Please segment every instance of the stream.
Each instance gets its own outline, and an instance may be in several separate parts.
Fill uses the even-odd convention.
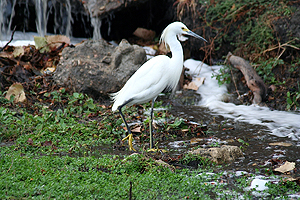
[[[220,66],[209,66],[199,61],[189,59],[184,62],[184,66],[189,69],[188,73],[192,75],[194,80],[201,77],[206,79],[196,92],[201,95],[201,100],[192,105],[185,105],[175,104],[172,108],[171,113],[194,122],[207,125],[213,134],[203,139],[202,146],[209,142],[214,142],[220,144],[224,144],[242,146],[236,139],[241,139],[250,145],[243,147],[245,159],[235,162],[228,166],[228,169],[240,170],[244,170],[253,172],[258,166],[267,165],[269,160],[277,158],[281,160],[285,160],[296,163],[296,168],[299,167],[300,161],[300,116],[299,112],[273,111],[266,107],[255,105],[248,106],[244,105],[236,105],[232,103],[225,103],[224,100],[228,98],[228,93],[225,85],[219,86],[217,80],[211,75],[219,72]],[[166,145],[170,148],[186,149],[192,146],[190,141],[187,137],[188,140],[168,142]],[[181,143],[186,145],[177,145]]]
[[[268,165],[268,160],[277,158],[281,160],[286,160],[296,162],[296,166],[299,166],[300,162],[299,155],[299,142],[287,137],[280,137],[270,134],[272,133],[267,127],[260,125],[255,125],[245,122],[241,122],[230,118],[226,118],[220,115],[216,115],[211,114],[211,111],[206,108],[195,106],[174,106],[170,112],[173,114],[181,117],[202,124],[200,123],[207,124],[211,133],[203,137],[198,143],[192,142],[191,138],[184,138],[180,141],[168,141],[161,144],[161,147],[167,146],[168,149],[176,149],[177,147],[179,153],[185,152],[195,146],[199,146],[203,147],[215,144],[220,145],[224,144],[231,145],[242,146],[242,148],[245,158],[237,161],[226,166],[224,169],[237,171],[238,170],[253,172],[260,166]],[[244,145],[236,140],[241,139],[250,145]],[[287,145],[286,147],[279,144]],[[272,145],[277,143],[280,145]]]

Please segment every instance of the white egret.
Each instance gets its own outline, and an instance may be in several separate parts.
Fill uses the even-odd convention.
[[[134,104],[140,104],[152,100],[150,116],[150,149],[153,149],[153,136],[152,132],[153,110],[154,102],[159,94],[164,91],[174,91],[178,83],[183,67],[183,50],[181,45],[177,38],[177,36],[182,34],[189,35],[207,42],[204,38],[191,31],[181,22],[173,22],[166,27],[163,31],[159,42],[164,42],[166,48],[170,50],[172,54],[171,58],[165,55],[159,55],[154,57],[145,63],[133,74],[120,91],[112,94],[111,97],[114,102],[112,107],[112,111],[118,110],[129,134],[122,140],[129,139],[129,146],[130,150],[134,150],[132,144],[133,136],[122,112],[122,109],[124,105],[130,106]]]

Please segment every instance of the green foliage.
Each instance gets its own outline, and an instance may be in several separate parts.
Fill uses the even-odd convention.
[[[273,182],[269,182],[265,185],[270,189],[268,191],[271,195],[273,198],[277,196],[278,196],[291,192],[295,191],[300,190],[300,186],[295,182],[287,181],[282,181],[282,180],[276,184],[272,183]]]
[[[208,146],[213,147],[220,147],[221,145],[219,142],[215,141],[216,142],[213,142]]]
[[[18,135],[21,128],[21,127],[16,128],[15,125],[16,124],[21,124],[22,122],[13,116],[17,113],[12,111],[4,107],[0,107],[0,137],[1,135],[0,139],[1,141],[7,138],[14,138]]]
[[[168,123],[167,126],[167,130],[173,128],[177,129],[182,128],[187,128],[187,127],[183,119],[177,117],[177,119],[176,117],[174,123]]]
[[[258,66],[257,66],[256,70],[259,76],[263,78],[265,82],[268,82],[270,84],[279,84],[276,80],[273,72],[272,71],[275,67],[279,65],[283,65],[284,63],[285,62],[281,59],[273,58],[267,60],[259,62]]]
[[[189,172],[185,170],[174,173],[170,170],[156,164],[152,159],[148,159],[140,155],[133,155],[122,159],[121,157],[112,155],[102,155],[96,158],[94,157],[45,156],[40,156],[28,154],[20,156],[20,152],[14,151],[7,147],[0,149],[0,174],[1,178],[0,187],[0,199],[7,199],[34,198],[45,199],[47,198],[54,199],[127,199],[129,195],[130,182],[132,182],[132,197],[135,199],[182,199],[189,198],[214,199],[211,195],[226,198],[232,197],[232,193],[228,194],[222,191],[226,185],[218,184],[206,184],[208,180],[218,180],[221,174],[209,175],[205,173],[199,174],[201,170]]]
[[[34,109],[38,108],[38,112],[32,114],[25,108],[19,107],[19,104],[14,105],[12,109],[4,107],[0,107],[0,137],[1,141],[14,140],[16,139],[16,143],[20,149],[28,150],[29,149],[34,149],[37,151],[44,151],[44,153],[59,152],[65,152],[71,150],[77,152],[82,144],[88,145],[100,143],[111,143],[114,137],[120,138],[123,131],[120,131],[118,126],[120,125],[119,120],[111,112],[106,115],[102,112],[107,112],[100,105],[96,105],[92,99],[85,95],[76,93],[70,95],[65,93],[65,89],[60,90],[45,94],[46,97],[51,98],[51,102],[50,106],[37,104],[33,105]],[[102,124],[99,125],[97,121],[88,119],[92,116],[103,113],[104,117],[102,120]],[[63,109],[62,102],[67,100],[68,104]],[[51,109],[51,107],[57,107],[57,106],[62,108]],[[101,128],[101,126],[105,126],[107,128]]]
[[[294,62],[291,63],[290,69],[289,67],[289,71],[290,73],[297,72],[299,70],[300,62],[300,58],[297,59],[292,61]]]
[[[229,84],[231,82],[231,78],[230,67],[226,65],[223,65],[220,69],[218,73],[215,73],[212,75],[212,79],[214,76],[218,81],[218,83],[220,86],[224,84]]]
[[[242,150],[247,148],[249,145],[249,143],[245,142],[243,139],[239,138],[236,140],[242,144],[240,147],[241,150],[242,148]]]
[[[212,166],[213,164],[209,159],[202,156],[198,154],[187,153],[189,154],[185,154],[183,158],[180,159],[180,162],[185,165],[190,165],[192,162],[197,163],[198,167],[203,167]]]
[[[286,109],[289,110],[293,109],[295,110],[300,107],[299,103],[300,99],[300,92],[299,81],[298,84],[298,91],[290,92],[289,90],[287,93],[287,100],[286,98],[287,104]]]
[[[272,2],[263,0],[255,1],[240,0],[242,1],[229,0],[225,1],[219,0],[209,2],[207,10],[202,18],[206,23],[206,27],[210,27],[215,36],[215,51],[219,51],[223,45],[231,45],[236,48],[234,53],[246,59],[250,58],[254,61],[261,56],[264,51],[274,45],[278,45],[277,37],[275,36],[272,24],[273,20],[283,16],[290,16],[295,12],[295,8],[290,5],[288,1],[272,1]],[[204,1],[202,4],[206,4]]]

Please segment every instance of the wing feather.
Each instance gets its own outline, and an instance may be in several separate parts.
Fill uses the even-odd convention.
[[[115,103],[114,104],[112,110],[115,110],[121,105],[129,99],[134,99],[127,105],[132,105],[136,103],[143,103],[149,101],[155,97],[164,90],[168,86],[168,82],[169,78],[167,75],[168,65],[170,62],[170,58],[164,55],[160,55],[153,58],[148,61],[141,66],[131,77],[120,91],[116,93],[112,94],[112,98]]]

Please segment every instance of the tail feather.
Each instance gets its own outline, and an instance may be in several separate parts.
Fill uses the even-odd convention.
[[[113,106],[112,107],[112,111],[113,111],[117,110],[118,106],[119,106],[117,102],[117,99],[119,92],[114,93],[110,94],[110,99],[111,97],[112,102],[114,102]]]

